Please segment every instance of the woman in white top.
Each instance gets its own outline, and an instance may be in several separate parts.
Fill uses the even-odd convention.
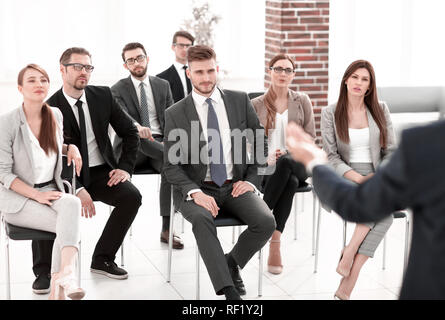
[[[72,299],[81,299],[85,294],[83,290],[76,285],[74,270],[80,236],[79,227],[81,212],[80,200],[75,196],[64,193],[63,184],[61,179],[62,165],[62,153],[67,155],[69,165],[73,158],[76,164],[76,172],[79,176],[82,164],[80,154],[75,145],[63,145],[62,113],[56,108],[50,108],[44,101],[47,95],[49,87],[49,78],[45,70],[34,64],[30,64],[21,70],[18,76],[18,88],[23,97],[23,102],[22,106],[0,117],[0,126],[2,130],[0,137],[0,210],[7,222],[17,226],[47,231],[56,233],[52,257],[52,280],[50,299],[63,299],[67,296]]]
[[[293,60],[287,55],[279,54],[269,61],[269,70],[271,81],[270,87],[265,94],[252,100],[253,105],[261,123],[267,129],[269,157],[268,163],[270,168],[276,170],[270,175],[266,175],[263,183],[264,187],[264,200],[273,211],[277,226],[270,242],[268,265],[268,272],[275,274],[281,273],[283,268],[280,251],[280,238],[290,213],[295,189],[305,184],[307,176],[304,166],[293,161],[287,153],[285,135],[288,122],[293,121],[300,125],[310,135],[315,138],[314,116],[311,101],[306,94],[291,90],[289,87],[295,75],[296,66]]]
[[[372,65],[364,60],[359,60],[352,63],[347,69],[342,79],[339,98],[336,104],[323,109],[322,114],[321,127],[323,142],[323,149],[327,152],[329,161],[338,174],[353,182],[360,184],[364,182],[372,176],[380,163],[388,156],[395,146],[395,137],[388,108],[385,103],[379,103],[376,88],[375,74]],[[339,264],[336,270],[343,277],[335,294],[336,298],[344,300],[349,298],[357,280],[360,270],[369,257],[373,257],[375,251],[392,223],[392,216],[376,223],[357,224],[351,239],[347,246],[343,249]]]

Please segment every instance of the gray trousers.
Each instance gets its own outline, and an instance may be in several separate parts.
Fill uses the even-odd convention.
[[[231,251],[231,255],[242,269],[256,252],[260,250],[266,243],[271,236],[275,229],[275,221],[271,211],[263,200],[258,196],[252,192],[248,192],[236,198],[231,197],[233,183],[229,183],[220,187],[210,185],[200,188],[205,193],[213,197],[220,208],[219,213],[222,214],[227,213],[227,214],[238,218],[247,224],[248,228],[241,234],[237,242]],[[232,281],[222,247],[217,237],[217,231],[215,226],[214,219],[211,213],[191,200],[192,201],[180,201],[176,206],[182,214],[192,225],[193,232],[196,239],[198,248],[206,267],[215,290],[216,294],[222,294],[221,288],[234,285]]]
[[[9,223],[17,226],[22,227],[46,231],[56,233],[52,254],[51,273],[59,272],[61,260],[61,250],[65,247],[70,246],[78,248],[80,236],[81,200],[72,195],[64,193],[60,199],[53,201],[51,207],[30,199],[27,201],[21,211],[14,213],[3,213],[5,220]],[[40,191],[47,191],[56,190],[56,185],[50,185],[40,189]]]
[[[389,215],[388,217],[381,220],[375,223],[362,223],[370,228],[369,232],[363,241],[359,248],[358,253],[365,255],[372,258],[378,246],[383,239],[386,233],[391,225],[393,221],[393,215]],[[357,172],[364,176],[375,171],[372,163],[350,163],[351,167]]]

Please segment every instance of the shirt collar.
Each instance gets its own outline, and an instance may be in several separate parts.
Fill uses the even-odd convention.
[[[149,84],[149,79],[148,75],[143,79],[145,80],[141,80],[143,81],[137,79],[131,75],[131,79],[135,87],[139,89],[140,83],[143,82],[147,87]]]
[[[199,94],[193,90],[192,92],[192,96],[194,100],[200,107],[204,105],[204,104],[207,105],[206,100],[208,98]],[[217,104],[220,103],[222,96],[221,98],[221,94],[218,88],[215,85],[215,88],[213,92],[209,98],[213,101],[212,102]]]
[[[62,91],[66,99],[71,107],[75,107],[74,106],[78,100],[82,101],[84,105],[85,104],[88,102],[86,102],[85,91],[84,91],[79,99],[72,98],[72,97],[68,95],[64,89],[63,87],[62,90]]]
[[[178,72],[178,74],[180,70],[181,71],[183,72],[184,71],[183,67],[188,65],[185,65],[176,61],[175,60],[174,65]]]

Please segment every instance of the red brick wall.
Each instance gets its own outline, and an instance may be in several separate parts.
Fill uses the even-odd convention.
[[[297,62],[297,73],[292,83],[291,88],[308,94],[313,104],[317,131],[317,136],[320,136],[320,113],[322,107],[327,106],[328,96],[328,52],[329,30],[329,0],[266,0],[265,70],[265,87],[268,88],[270,84],[270,78],[267,70],[270,59],[278,53],[287,53]]]

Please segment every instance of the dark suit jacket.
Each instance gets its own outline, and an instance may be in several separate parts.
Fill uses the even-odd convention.
[[[164,138],[164,172],[169,182],[177,187],[181,194],[182,199],[186,199],[188,192],[193,189],[198,189],[204,186],[208,163],[208,159],[202,163],[199,154],[203,147],[207,149],[207,141],[199,141],[202,133],[202,126],[191,94],[185,98],[167,109],[165,114],[166,120]],[[252,182],[259,190],[263,176],[258,176],[258,169],[260,165],[257,160],[257,150],[267,157],[267,140],[265,136],[265,131],[258,118],[246,93],[226,90],[220,90],[226,109],[231,130],[238,129],[242,130],[251,129],[256,133],[249,141],[253,149],[251,153],[253,160],[248,162],[246,157],[247,151],[247,137],[243,137],[238,150],[241,154],[241,164],[235,164],[234,137],[232,135],[232,159],[234,163],[233,170],[233,182],[241,180]],[[176,150],[179,145],[182,158],[176,163],[172,163],[168,156],[170,149]],[[168,136],[175,128],[182,129],[186,136],[176,137],[169,142]],[[199,124],[198,131],[192,131],[192,121]],[[199,150],[194,150],[192,145],[199,145]],[[191,161],[194,156],[198,161]],[[206,156],[209,152],[201,152]],[[179,195],[175,194],[175,202]]]
[[[111,88],[112,93],[121,107],[129,114],[133,121],[141,124],[141,118],[139,104],[136,92],[130,75],[129,77],[120,80],[115,84]],[[174,103],[172,97],[170,87],[168,82],[162,79],[153,76],[149,76],[149,81],[153,94],[156,111],[160,124],[162,133],[164,131],[165,123],[165,119],[164,114],[166,109]],[[117,157],[120,158],[122,139],[116,135],[114,142],[114,147]],[[141,139],[141,144],[149,141],[146,139]]]
[[[169,68],[157,75],[157,77],[167,80],[169,82],[174,101],[175,103],[179,101],[184,98],[184,89],[179,75],[174,65],[173,65],[169,67]],[[186,77],[186,81],[190,84],[190,89],[191,87],[190,81],[188,77]],[[192,90],[186,90],[189,94]]]
[[[329,166],[316,166],[313,171],[313,180],[316,191],[321,201],[327,204],[346,220],[357,222],[377,221],[397,210],[408,207],[413,210],[413,228],[412,241],[409,260],[400,296],[401,299],[445,299],[445,166],[445,149],[443,141],[445,134],[445,120],[428,126],[409,129],[403,132],[399,148],[394,153],[387,165],[378,170],[372,178],[363,184],[356,185],[339,176]]]
[[[106,163],[113,169],[119,168],[131,174],[133,171],[139,144],[139,138],[138,131],[128,114],[123,110],[112,96],[110,88],[102,86],[86,86],[85,93],[91,118],[94,134],[100,151]],[[74,114],[61,89],[50,97],[47,101],[49,105],[59,108],[62,112],[63,116],[64,143],[69,144],[75,144],[80,149],[80,130]],[[123,156],[117,161],[114,156],[113,149],[108,134],[108,130],[109,124],[115,130],[116,134],[123,138]]]

